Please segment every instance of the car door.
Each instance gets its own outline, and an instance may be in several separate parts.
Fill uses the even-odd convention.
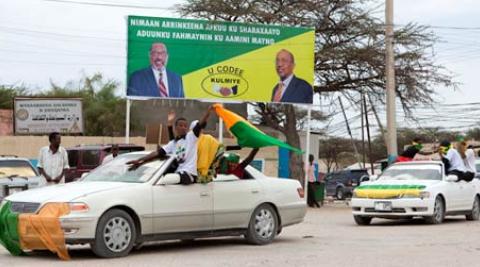
[[[461,210],[464,197],[462,195],[463,191],[463,187],[461,183],[459,182],[447,182],[445,181],[441,183],[445,183],[443,184],[446,203],[446,210],[449,211],[456,211]]]
[[[473,206],[474,196],[475,198],[476,189],[474,183],[470,182],[468,182],[461,180],[463,181],[457,182],[459,183],[461,188],[460,187],[462,197],[461,206],[461,210],[471,210]]]
[[[191,232],[198,231],[208,231],[212,229],[213,223],[213,197],[211,184],[201,184],[195,183],[190,185],[182,185],[178,184],[172,185],[160,185],[156,184],[152,186],[153,203],[152,204],[153,209],[152,213],[154,229],[155,233]]]
[[[264,193],[258,181],[254,179],[239,179],[233,175],[218,175],[216,179],[211,184],[213,185],[214,205],[214,229],[220,229],[243,228],[247,226],[251,215],[256,206],[259,205],[263,197]]]

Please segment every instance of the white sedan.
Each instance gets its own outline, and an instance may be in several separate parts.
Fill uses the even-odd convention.
[[[465,215],[467,220],[478,220],[480,216],[480,182],[477,178],[470,182],[459,181],[455,175],[445,175],[444,166],[441,162],[429,161],[397,163],[387,169],[374,181],[365,182],[355,189],[351,204],[355,222],[360,225],[368,225],[373,218],[399,219],[404,218],[423,217],[428,222],[434,224],[442,223],[445,217],[449,215]]]
[[[31,210],[18,210],[14,212],[37,212],[48,202],[64,202],[75,208],[67,215],[59,218],[67,244],[89,243],[95,254],[102,257],[115,257],[128,255],[133,246],[147,241],[175,239],[190,240],[202,237],[227,236],[237,236],[244,235],[249,242],[255,244],[269,244],[283,227],[302,222],[306,212],[306,206],[301,185],[297,180],[272,178],[266,176],[249,166],[246,170],[247,179],[239,179],[232,175],[218,175],[213,182],[205,184],[180,185],[178,175],[171,174],[173,159],[152,161],[131,172],[125,162],[145,156],[147,152],[135,152],[119,156],[113,161],[96,169],[81,180],[76,182],[46,187],[17,193],[6,198],[16,207],[25,207]],[[14,205],[20,202],[25,205]]]

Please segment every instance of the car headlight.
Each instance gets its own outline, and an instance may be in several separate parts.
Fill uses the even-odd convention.
[[[421,191],[419,195],[420,198],[422,199],[426,198],[430,198],[430,192],[426,191]]]
[[[87,212],[89,211],[89,207],[86,203],[80,202],[71,202],[67,204],[69,204],[70,210],[72,212]]]
[[[402,198],[422,198],[420,199],[429,198],[430,196],[430,192],[426,191],[421,191],[421,192],[417,194],[418,193],[406,193],[402,195]]]

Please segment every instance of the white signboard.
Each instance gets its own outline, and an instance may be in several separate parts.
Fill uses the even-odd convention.
[[[83,125],[82,104],[81,99],[63,98],[15,98],[14,104],[15,130],[15,134],[45,134],[53,132],[68,133],[83,133],[84,129]]]

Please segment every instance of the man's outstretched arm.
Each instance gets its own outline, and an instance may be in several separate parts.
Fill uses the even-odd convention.
[[[247,158],[244,159],[240,164],[241,167],[244,168],[250,164],[252,162],[256,155],[259,150],[259,148],[254,148],[256,149],[253,149],[247,157]]]

